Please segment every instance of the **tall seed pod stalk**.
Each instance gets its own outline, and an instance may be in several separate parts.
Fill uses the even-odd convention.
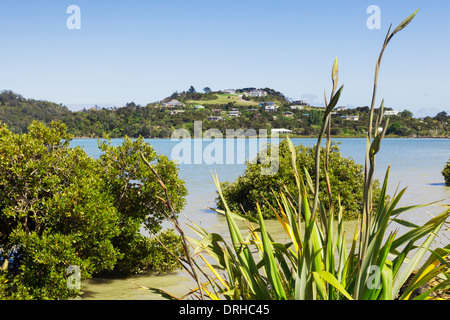
[[[374,81],[369,120],[367,136],[365,162],[364,188],[363,199],[363,212],[361,221],[360,236],[360,246],[359,250],[360,254],[360,261],[364,260],[370,236],[371,222],[372,200],[373,188],[373,177],[375,169],[375,158],[380,148],[381,140],[384,138],[389,122],[387,121],[382,131],[378,130],[382,125],[384,109],[384,100],[383,100],[379,109],[375,123],[373,122],[377,93],[380,68],[383,55],[389,43],[393,39],[394,35],[406,27],[414,18],[419,10],[418,8],[417,10],[396,27],[396,28],[391,34],[392,24],[389,28],[380,53],[376,62],[375,69]]]

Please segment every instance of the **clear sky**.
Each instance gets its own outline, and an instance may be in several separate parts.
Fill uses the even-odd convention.
[[[0,0],[0,90],[12,90],[27,98],[42,99],[64,104],[73,110],[92,105],[120,106],[131,101],[142,105],[162,99],[177,91],[185,91],[192,85],[199,91],[208,86],[213,90],[248,87],[269,87],[282,92],[291,99],[305,99],[313,105],[323,105],[323,91],[329,93],[331,84],[330,73],[334,57],[339,59],[340,83],[345,85],[339,105],[361,106],[370,105],[375,62],[390,23],[395,26],[420,7],[418,15],[411,24],[394,38],[383,59],[380,78],[379,102],[385,97],[386,106],[401,111],[405,109],[412,111],[415,117],[434,116],[441,111],[450,112],[450,0],[417,0],[373,1],[359,0],[331,1],[201,0],[129,0],[125,1],[81,0],[16,0],[12,1]],[[81,11],[81,29],[69,30],[65,21],[71,16],[66,9],[71,5],[77,5]],[[369,29],[366,22],[371,15],[366,10],[371,4],[380,7],[381,29]]]

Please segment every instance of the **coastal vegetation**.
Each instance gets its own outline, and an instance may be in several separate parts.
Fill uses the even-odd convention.
[[[82,294],[79,280],[95,276],[126,275],[144,270],[165,271],[183,267],[198,285],[187,296],[202,299],[257,300],[400,300],[433,298],[433,291],[450,289],[449,245],[442,248],[433,248],[434,241],[448,221],[450,209],[443,204],[444,210],[421,226],[402,219],[401,214],[430,205],[398,206],[406,188],[388,196],[389,168],[381,187],[374,177],[376,157],[387,134],[398,136],[448,136],[447,115],[444,111],[429,119],[414,119],[407,109],[398,115],[388,116],[383,101],[377,110],[375,105],[380,64],[385,50],[393,37],[413,20],[416,12],[387,34],[376,66],[373,96],[370,106],[335,112],[343,87],[338,87],[338,59],[334,61],[331,74],[332,88],[329,98],[325,97],[325,109],[305,105],[291,110],[291,102],[281,93],[269,88],[262,89],[261,96],[246,96],[243,89],[234,93],[214,92],[206,86],[200,94],[192,85],[186,92],[176,93],[160,102],[141,107],[132,102],[121,108],[96,108],[75,112],[55,103],[27,99],[8,90],[0,94],[0,180],[0,299],[68,299]],[[299,135],[318,137],[315,147],[294,146],[289,137],[279,144],[279,172],[274,176],[261,175],[262,161],[247,164],[247,171],[233,183],[220,183],[218,176],[213,176],[218,194],[218,212],[225,216],[229,239],[191,222],[190,226],[199,238],[187,238],[178,221],[178,213],[184,208],[187,191],[178,174],[177,165],[145,143],[144,137],[169,137],[174,129],[184,128],[192,133],[194,121],[203,121],[203,129],[267,129],[284,127]],[[331,143],[332,135],[354,136],[361,134],[367,138],[365,166],[341,157],[338,145]],[[100,158],[89,157],[80,147],[69,147],[73,137],[99,137]],[[284,243],[272,237],[266,218],[276,219],[284,231]],[[346,219],[358,219],[358,226],[349,240],[343,225]],[[443,280],[438,285],[417,294],[418,289],[437,277]],[[182,108],[180,113],[164,105],[174,100]],[[148,289],[167,298],[179,299],[157,288]],[[273,102],[280,107],[272,112],[265,111],[264,105]],[[207,120],[213,114],[223,114],[223,121]],[[172,223],[174,229],[162,230],[164,220]],[[111,138],[124,137],[121,145],[114,145]],[[231,117],[229,111],[240,111],[239,117]],[[401,236],[396,226],[407,228]],[[344,119],[356,114],[359,120]]]
[[[208,91],[201,93],[196,91],[194,87],[180,93],[176,92],[170,96],[160,101],[141,106],[131,102],[122,107],[105,108],[96,106],[78,111],[72,111],[62,105],[51,102],[24,98],[20,95],[10,91],[0,92],[0,121],[8,125],[9,129],[16,133],[25,133],[34,119],[49,125],[51,121],[60,121],[66,124],[68,132],[76,137],[102,138],[106,134],[113,138],[121,138],[125,136],[136,138],[140,136],[147,138],[170,138],[174,129],[188,129],[192,136],[195,121],[202,121],[202,130],[217,129],[224,133],[228,129],[256,130],[265,129],[283,128],[292,131],[291,137],[313,137],[318,135],[324,109],[308,105],[303,101],[292,101],[279,92],[269,88],[260,89],[266,96],[258,97],[248,96],[238,90],[233,94],[229,93]],[[391,120],[386,133],[388,137],[450,137],[450,117],[444,110],[433,117],[415,118],[410,111],[404,110],[388,116]],[[371,109],[367,106],[352,108],[341,108],[330,116],[330,134],[335,137],[364,137],[367,130],[365,125],[369,120]],[[264,104],[274,103],[278,108],[266,111]],[[180,105],[168,107],[164,104],[176,99]],[[231,111],[235,112],[233,117]]]
[[[384,118],[384,99],[381,103],[377,113],[375,107],[380,66],[383,55],[392,38],[409,24],[416,15],[416,11],[393,30],[389,28],[376,64],[374,86],[367,133],[366,158],[364,169],[363,204],[358,225],[349,241],[347,240],[343,217],[344,208],[339,198],[335,200],[330,192],[329,199],[322,200],[319,193],[321,177],[319,172],[324,171],[326,185],[331,188],[330,167],[321,164],[321,153],[329,154],[330,139],[329,135],[331,112],[338,102],[343,86],[337,89],[338,77],[338,64],[336,58],[331,72],[332,88],[323,117],[314,154],[314,178],[308,179],[309,174],[305,167],[299,167],[296,158],[298,153],[290,139],[286,139],[291,161],[290,169],[295,181],[295,189],[284,187],[273,192],[278,203],[272,209],[285,234],[286,242],[279,242],[271,235],[258,201],[256,205],[256,216],[233,211],[227,204],[217,173],[213,176],[224,210],[230,240],[217,233],[209,232],[195,223],[190,224],[200,239],[189,238],[194,253],[189,256],[189,248],[185,246],[185,252],[192,260],[182,265],[199,285],[190,294],[199,299],[256,300],[417,300],[434,299],[434,291],[450,289],[450,278],[448,258],[450,245],[440,248],[433,248],[433,243],[447,221],[450,214],[448,206],[443,205],[444,211],[421,226],[402,219],[400,215],[411,210],[417,210],[431,204],[422,204],[403,207],[397,206],[407,188],[398,191],[390,197],[387,193],[390,168],[387,169],[377,203],[374,202],[374,176],[377,154],[381,151],[382,142],[389,127],[389,120]],[[202,261],[209,273],[202,271],[202,278],[192,270],[203,270],[195,260]],[[167,298],[178,299],[158,288],[148,288]],[[426,287],[428,281],[438,278],[443,279],[437,286]],[[322,150],[321,141],[326,135],[327,149]],[[399,233],[399,226],[406,228],[404,235]],[[327,200],[333,205],[325,208]],[[241,227],[244,223],[245,231]]]
[[[276,214],[273,209],[278,206],[276,194],[286,188],[292,192],[296,189],[296,182],[291,167],[291,153],[286,140],[282,140],[278,146],[279,170],[273,175],[264,175],[261,167],[265,166],[258,155],[257,160],[253,162],[248,161],[245,172],[233,182],[225,182],[221,184],[222,195],[225,203],[220,196],[216,200],[218,208],[223,211],[226,204],[231,211],[256,216],[258,203],[264,219],[276,219]],[[330,145],[328,152],[322,146],[320,164],[323,169],[327,162],[329,186],[325,179],[325,174],[323,170],[319,173],[320,179],[319,198],[324,205],[325,209],[330,210],[329,193],[335,202],[339,198],[344,209],[343,214],[343,220],[359,219],[363,206],[364,175],[363,166],[348,158],[342,157],[339,151],[339,145],[335,143]],[[295,147],[296,157],[296,166],[310,173],[310,177],[304,176],[303,183],[308,184],[308,179],[315,180],[315,147],[309,147],[301,145]],[[376,203],[380,192],[379,181],[374,181],[374,198]],[[270,143],[266,150],[271,150]],[[267,153],[264,149],[261,153]]]
[[[26,133],[12,133],[5,124],[0,127],[0,299],[65,299],[79,295],[81,287],[68,285],[68,281],[74,277],[80,281],[97,275],[128,274],[148,269],[164,271],[179,267],[176,258],[166,254],[166,248],[170,248],[175,254],[182,254],[181,238],[171,230],[161,230],[161,224],[164,218],[164,209],[157,197],[163,196],[158,184],[152,178],[150,170],[143,163],[139,155],[143,154],[154,164],[169,187],[175,213],[183,208],[187,192],[183,181],[179,179],[177,166],[165,156],[159,155],[141,139],[125,138],[122,145],[112,146],[108,139],[100,140],[100,148],[103,152],[99,160],[88,156],[81,147],[72,148],[69,144],[72,138],[63,123],[53,122],[48,126],[40,122],[33,122],[28,128]],[[143,236],[141,228],[145,229],[151,236]],[[75,267],[80,272],[76,275],[71,274]],[[164,248],[158,240],[164,241]]]

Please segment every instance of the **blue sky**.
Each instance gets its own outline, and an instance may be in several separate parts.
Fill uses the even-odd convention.
[[[375,62],[390,23],[396,25],[419,7],[419,13],[413,22],[393,39],[383,59],[377,105],[384,98],[387,106],[400,111],[408,109],[417,117],[437,114],[440,110],[450,113],[450,104],[447,94],[450,90],[450,0],[340,1],[243,0],[239,1],[194,0],[186,1],[170,0],[160,1],[146,0],[110,1],[94,0],[12,1],[0,0],[0,90],[12,90],[28,98],[42,99],[64,104],[74,110],[85,106],[100,105],[119,106],[131,101],[142,105],[162,99],[177,91],[185,91],[192,85],[199,91],[207,86],[214,90],[247,87],[271,87],[294,99],[305,99],[313,105],[323,105],[323,91],[329,93],[331,85],[330,72],[335,56],[339,59],[340,83],[345,85],[339,105],[362,106],[370,104]],[[81,11],[81,30],[69,30],[65,24],[70,15],[66,11],[70,5],[78,5]],[[367,13],[369,5],[378,5],[381,11],[381,29],[368,29],[365,22],[372,15]]]

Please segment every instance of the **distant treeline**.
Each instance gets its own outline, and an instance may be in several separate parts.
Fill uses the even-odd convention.
[[[319,132],[321,120],[321,109],[305,105],[300,109],[291,109],[292,102],[279,92],[271,89],[265,89],[268,94],[264,97],[245,97],[245,100],[255,102],[253,106],[231,102],[224,104],[217,104],[217,95],[208,88],[204,88],[204,93],[197,92],[192,87],[187,91],[174,94],[161,101],[142,106],[131,102],[122,107],[106,108],[94,107],[75,112],[60,104],[42,100],[26,99],[20,95],[11,91],[3,91],[0,95],[0,121],[8,125],[9,129],[16,133],[27,132],[27,128],[34,119],[48,124],[52,121],[60,121],[66,124],[69,132],[76,137],[85,137],[98,138],[107,134],[112,138],[127,137],[162,138],[170,138],[173,130],[183,128],[193,133],[195,121],[202,121],[202,130],[218,129],[225,134],[226,129],[254,130],[280,128],[291,130],[293,135],[304,136],[313,136]],[[444,110],[433,117],[415,118],[410,111],[404,110],[395,116],[391,116],[387,134],[404,137],[450,137],[448,123],[450,118]],[[348,136],[363,135],[367,127],[369,112],[369,107],[357,107],[336,112],[332,117],[331,134],[335,136]],[[162,103],[173,99],[180,101],[184,106],[173,108],[164,107]],[[258,104],[272,101],[279,107],[270,113]],[[197,103],[190,103],[194,100],[201,101],[204,108],[198,109],[194,108]],[[239,112],[239,116],[233,117],[228,113],[233,110]],[[343,116],[358,116],[357,120],[344,119]],[[208,118],[212,116],[220,116],[219,120]]]

